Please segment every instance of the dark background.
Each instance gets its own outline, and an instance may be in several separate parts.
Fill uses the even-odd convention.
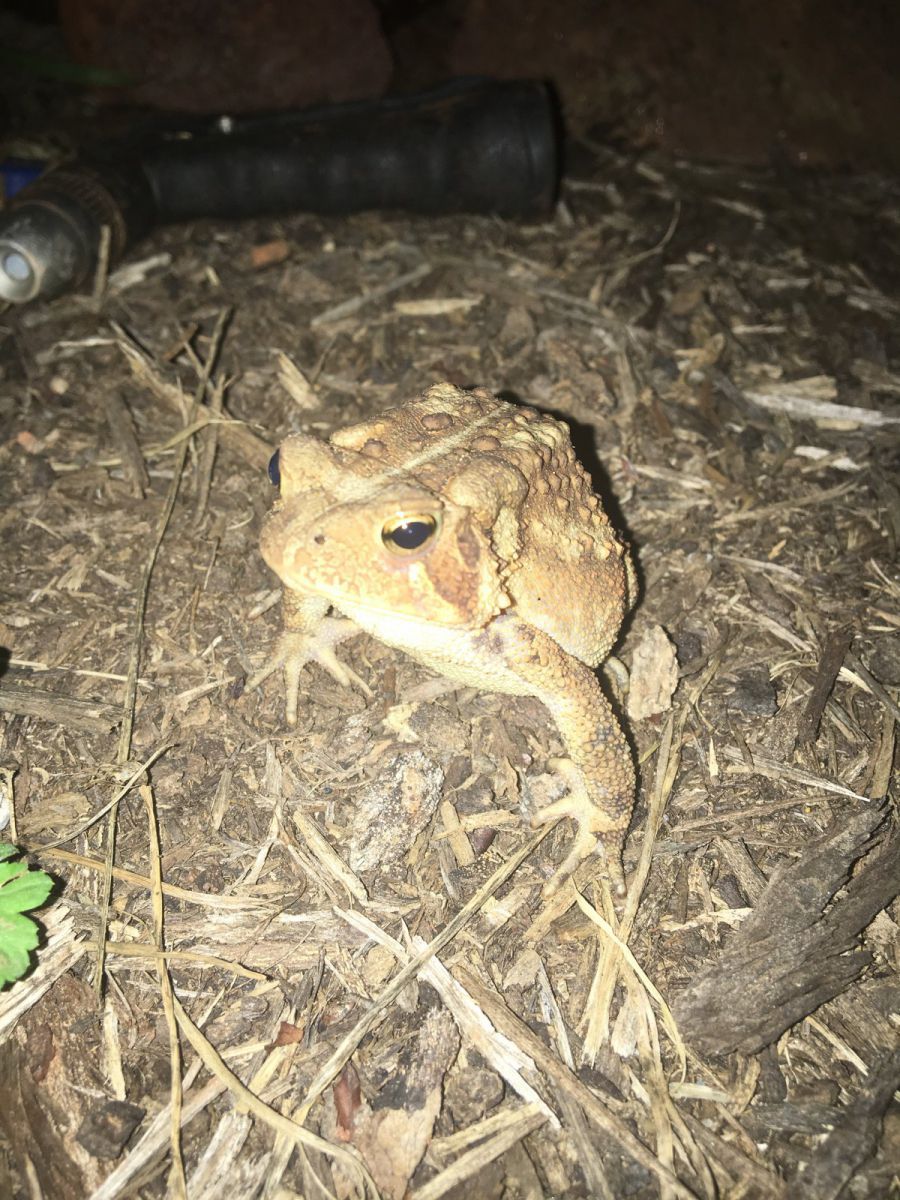
[[[77,140],[79,119],[137,106],[201,112],[274,110],[420,88],[459,74],[550,78],[557,88],[571,135],[653,147],[693,159],[895,171],[900,163],[896,132],[900,115],[900,6],[883,0],[763,0],[722,4],[708,0],[403,0],[266,0],[256,4],[204,0],[62,0],[58,3],[7,3],[0,11],[0,43],[3,47],[2,133],[7,139],[48,125],[48,116]],[[118,73],[119,84],[97,86],[97,70]],[[75,63],[83,69],[67,82],[57,78]]]

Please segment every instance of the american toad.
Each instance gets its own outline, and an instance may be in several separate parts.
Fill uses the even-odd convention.
[[[495,692],[538,697],[552,713],[571,759],[563,767],[570,794],[538,813],[535,824],[570,815],[578,825],[572,850],[545,891],[551,892],[598,846],[605,852],[607,876],[618,896],[625,890],[620,855],[633,804],[634,770],[625,737],[594,673],[610,650],[635,591],[632,565],[574,453],[566,424],[536,411],[500,401],[483,388],[468,392],[440,383],[413,401],[333,434],[326,443],[306,434],[288,437],[269,466],[281,496],[266,518],[261,535],[261,554],[284,583],[284,629],[277,652],[249,683],[254,687],[279,666],[286,670],[288,723],[295,722],[301,668],[317,661],[342,683],[361,682],[335,655],[335,645],[362,629],[455,681]]]

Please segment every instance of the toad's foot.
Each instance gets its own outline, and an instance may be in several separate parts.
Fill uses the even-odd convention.
[[[569,759],[553,759],[549,765],[562,775],[569,789],[568,794],[540,810],[532,819],[532,826],[536,827],[563,817],[570,817],[576,822],[577,832],[570,852],[543,889],[544,899],[551,898],[581,863],[600,849],[605,857],[604,873],[612,891],[614,903],[618,907],[626,892],[621,856],[625,832],[621,823],[591,799],[581,773],[576,765]]]
[[[285,678],[286,706],[286,720],[289,725],[296,725],[302,667],[311,662],[319,663],[341,686],[357,685],[369,698],[373,693],[367,684],[348,666],[340,661],[334,652],[334,647],[360,631],[352,621],[326,617],[320,620],[313,633],[285,628],[277,641],[274,653],[248,681],[247,688],[255,688],[278,669],[283,669]]]

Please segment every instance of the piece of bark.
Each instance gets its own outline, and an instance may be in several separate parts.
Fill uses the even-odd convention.
[[[172,911],[171,922],[167,914],[167,932],[173,948],[190,943],[190,948],[199,952],[237,958],[254,971],[275,972],[288,953],[291,957],[292,968],[299,971],[315,970],[321,953],[336,946],[354,950],[365,943],[365,937],[339,920],[327,909],[311,909],[303,914],[290,914],[288,921],[278,917],[261,922],[260,910],[249,896],[247,907],[241,911],[220,911],[213,905],[203,918],[202,931],[198,931],[195,913]],[[211,887],[213,876],[204,881]]]
[[[0,685],[0,711],[22,716],[30,716],[85,733],[107,733],[117,725],[121,715],[119,710],[102,702],[60,696],[42,689],[22,687],[3,681]]]
[[[775,871],[753,912],[734,935],[717,962],[680,994],[673,1007],[682,1035],[702,1053],[719,1054],[736,1050],[752,1055],[776,1040],[785,1030],[846,989],[871,960],[871,955],[857,947],[856,938],[869,921],[900,892],[900,872],[897,868],[900,836],[877,838],[876,831],[884,818],[883,810],[873,805],[839,821],[809,846],[800,860]],[[865,860],[848,884],[851,865],[862,856]],[[841,888],[844,893],[831,903]]]
[[[383,1195],[394,1200],[401,1200],[408,1193],[411,1178],[422,1159],[431,1139],[433,1126],[441,1107],[444,1079],[459,1050],[459,1034],[452,1018],[445,1010],[435,1008],[428,1013],[416,1037],[402,1047],[399,1062],[393,1076],[371,1101],[362,1098],[358,1084],[344,1072],[333,1088],[334,1110],[334,1131],[339,1140],[352,1143],[360,1153]],[[334,1169],[337,1194],[342,1198],[353,1194],[353,1182],[337,1165]]]
[[[134,429],[130,413],[120,395],[113,390],[101,390],[101,400],[108,425],[118,453],[122,461],[122,470],[134,497],[142,498],[149,486],[149,476]]]
[[[792,1183],[791,1194],[794,1200],[836,1200],[861,1165],[875,1153],[881,1132],[883,1117],[900,1083],[900,1048],[872,1069],[858,1096],[845,1110],[816,1150],[805,1169]]]
[[[816,1015],[865,1062],[874,1061],[893,1051],[897,1045],[896,1013],[900,1011],[900,979],[896,975],[888,974],[882,977],[867,978],[849,994],[845,994],[829,1001]]]
[[[0,1053],[0,1127],[24,1177],[33,1169],[43,1197],[81,1197],[92,1193],[109,1170],[109,1165],[91,1155],[76,1138],[87,1113],[101,1104],[106,1088],[99,1070],[100,1048],[97,1041],[96,1000],[90,987],[70,973],[59,978],[38,1004],[23,1016]]]
[[[842,1111],[835,1106],[821,1103],[800,1103],[787,1100],[771,1104],[753,1104],[741,1114],[741,1126],[758,1142],[764,1142],[776,1134],[801,1134],[812,1137],[822,1135],[835,1124]]]
[[[854,636],[854,629],[848,625],[837,630],[826,638],[811,691],[798,728],[798,741],[810,744],[816,740],[822,715]]]
[[[404,747],[394,755],[387,755],[379,764],[377,775],[369,783],[351,815],[348,860],[353,871],[363,872],[397,862],[407,853],[415,839],[431,820],[440,800],[444,776],[440,766],[419,748]]]
[[[752,858],[744,842],[738,839],[716,838],[712,844],[730,869],[746,901],[753,905],[758,901],[766,886],[765,877]]]

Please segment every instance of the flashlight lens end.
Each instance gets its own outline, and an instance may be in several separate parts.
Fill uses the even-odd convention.
[[[15,303],[20,303],[34,296],[36,280],[34,266],[30,257],[20,247],[0,244],[0,299]]]

